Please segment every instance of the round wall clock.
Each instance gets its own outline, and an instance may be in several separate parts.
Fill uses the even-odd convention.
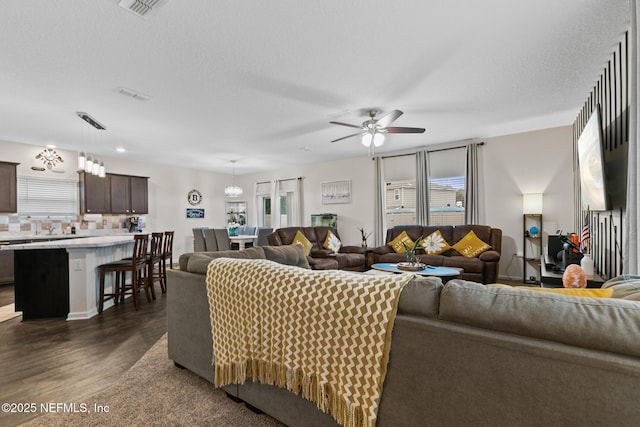
[[[202,200],[202,195],[198,190],[194,189],[188,193],[188,202],[192,205],[198,205]]]

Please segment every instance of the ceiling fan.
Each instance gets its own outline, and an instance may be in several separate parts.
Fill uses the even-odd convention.
[[[372,149],[383,144],[385,133],[425,133],[425,128],[403,127],[389,127],[389,125],[401,116],[403,112],[399,110],[394,110],[378,119],[375,118],[378,110],[369,110],[368,114],[370,118],[360,125],[356,125],[352,124],[334,121],[329,122],[333,124],[360,129],[359,132],[330,141],[333,143],[356,136],[362,135],[362,144]]]

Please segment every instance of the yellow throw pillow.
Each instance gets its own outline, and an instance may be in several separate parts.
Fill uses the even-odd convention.
[[[431,234],[424,239],[422,243],[426,254],[431,255],[438,255],[447,251],[452,248],[446,241],[441,234],[439,230],[437,230]]]
[[[469,258],[476,257],[487,250],[492,248],[491,246],[479,239],[473,231],[469,231],[461,240],[451,247],[462,255]]]
[[[313,245],[300,230],[298,230],[292,242],[292,244],[298,244],[303,246],[305,255],[309,255]]]
[[[324,242],[323,247],[326,249],[331,250],[336,253],[338,253],[342,245],[342,244],[338,237],[330,231],[328,231],[326,238]]]
[[[611,298],[613,295],[613,289],[591,288],[548,288],[538,287],[516,286],[511,286],[503,284],[488,284],[487,287],[504,288],[531,290],[551,293],[572,296],[595,298]]]
[[[408,246],[413,246],[414,242],[408,235],[406,231],[402,231],[402,233],[392,240],[388,245],[392,247],[396,253],[406,253],[406,250],[403,244],[403,242]]]

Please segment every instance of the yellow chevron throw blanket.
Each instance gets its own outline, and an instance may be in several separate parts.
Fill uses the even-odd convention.
[[[251,379],[285,388],[317,404],[320,409],[330,414],[343,426],[374,426],[387,367],[393,325],[400,293],[405,284],[412,278],[412,274],[370,276],[334,270],[316,271],[283,265],[267,260],[253,260],[220,258],[211,262],[208,268],[207,284],[211,315],[215,371],[214,383],[218,387]]]

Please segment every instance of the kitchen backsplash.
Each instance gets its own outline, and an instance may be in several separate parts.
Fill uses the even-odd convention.
[[[40,216],[32,218],[33,217],[16,214],[0,214],[0,232],[4,232],[28,234],[50,234],[50,231],[53,227],[53,234],[71,234],[71,227],[75,227],[78,234],[92,230],[128,232],[128,230],[125,226],[127,215],[86,215],[49,218]],[[145,229],[145,217],[140,217],[142,228]]]

